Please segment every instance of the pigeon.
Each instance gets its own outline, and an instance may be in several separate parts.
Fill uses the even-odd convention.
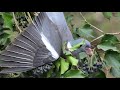
[[[79,39],[68,41],[67,46],[68,49],[72,48],[73,46],[78,44],[82,42],[84,43],[82,44],[81,45],[77,50],[72,51],[73,56],[77,56],[75,55],[79,56],[79,53],[82,52],[86,52],[86,54],[90,56],[94,53],[92,53],[91,44],[89,41],[83,38],[79,38]]]
[[[8,73],[25,72],[31,70],[38,67],[44,66],[48,64],[50,64],[55,61],[59,58],[62,52],[62,46],[64,42],[67,42],[74,41],[72,34],[69,29],[66,22],[63,12],[41,12],[33,19],[33,23],[32,23],[21,33],[14,39],[14,41],[9,44],[6,49],[1,52],[0,55],[0,67],[4,68],[0,71],[0,73]],[[85,51],[90,49],[91,47],[89,41],[87,41],[86,45],[79,51]],[[81,42],[81,39],[78,39],[77,42]]]

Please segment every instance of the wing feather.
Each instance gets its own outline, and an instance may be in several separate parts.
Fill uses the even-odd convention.
[[[9,73],[25,71],[29,70],[36,67],[41,66],[45,64],[50,63],[56,60],[56,59],[52,57],[52,53],[53,54],[50,50],[48,50],[47,46],[44,42],[42,38],[45,38],[41,35],[43,34],[48,40],[47,40],[48,42],[60,56],[61,52],[61,48],[62,42],[61,37],[59,33],[59,31],[56,25],[50,20],[45,12],[41,12],[38,16],[35,17],[34,22],[35,23],[30,24],[26,29],[3,51],[0,54],[0,66],[3,67],[8,67],[0,71],[0,73]]]

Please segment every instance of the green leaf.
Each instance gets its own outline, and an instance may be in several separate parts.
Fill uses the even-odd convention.
[[[66,19],[67,23],[71,23],[71,22],[73,19],[73,15],[70,15],[66,17]]]
[[[58,71],[60,67],[60,60],[58,59],[55,63],[55,65],[57,69]]]
[[[80,60],[81,59],[83,59],[87,57],[87,54],[84,52],[83,52],[79,53]]]
[[[8,40],[10,35],[6,33],[2,33],[4,34],[0,35],[0,44],[3,45],[7,44],[9,40]]]
[[[119,43],[119,41],[116,36],[109,34],[105,34],[101,41],[101,43],[106,43],[116,45],[114,44]]]
[[[82,71],[78,70],[71,70],[67,71],[64,75],[65,78],[84,78],[85,76]]]
[[[10,38],[12,42],[15,38],[16,37],[18,36],[18,32],[10,30],[6,30],[4,32],[7,34],[9,34],[9,36],[8,38]]]
[[[100,70],[100,71],[92,74],[87,77],[89,78],[106,78],[106,76],[104,72]]]
[[[107,51],[105,54],[104,60],[105,59],[107,65],[110,66],[111,66],[111,70],[110,71],[113,76],[118,77],[120,78],[120,53],[113,51]]]
[[[83,28],[79,28],[76,33],[80,36],[86,38],[95,38],[93,35],[93,31],[89,25],[87,23],[86,26],[85,24]]]
[[[80,48],[80,46],[84,45],[85,44],[85,40],[82,40],[81,42],[75,45],[71,48],[70,47],[70,51],[74,51]],[[74,41],[73,42],[74,44]]]
[[[116,46],[117,43],[119,43],[119,40],[115,37],[117,36],[106,34],[102,39],[100,43],[97,47],[99,49],[101,49],[105,51],[109,50],[118,51],[119,51]]]
[[[72,56],[66,56],[68,63],[69,61],[72,65],[77,66],[78,62],[78,60]]]
[[[10,28],[8,29],[13,30],[13,17],[11,13],[5,12],[1,14],[3,15],[2,16],[4,20],[4,27],[6,28]]]
[[[103,51],[111,50],[115,51],[119,51],[117,48],[117,47],[104,44],[100,45],[98,45],[97,48],[100,49],[105,50]]]
[[[69,63],[64,60],[66,59],[60,58],[61,66],[61,74],[63,74],[67,71],[69,67]]]
[[[51,77],[51,76],[53,72],[53,68],[51,68],[47,73],[47,78]]]
[[[104,17],[110,20],[110,19],[113,15],[112,16],[112,12],[103,12]]]

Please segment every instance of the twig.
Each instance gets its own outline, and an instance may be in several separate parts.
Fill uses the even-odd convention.
[[[19,26],[15,16],[14,12],[12,12],[14,21],[15,21],[15,24],[21,34],[22,31]]]
[[[24,12],[25,17],[28,22],[29,22],[28,18],[27,17],[26,12]]]
[[[34,23],[29,12],[27,12],[28,15],[31,22],[34,24]]]
[[[105,33],[108,34],[115,35],[119,35],[120,33],[120,32],[116,32],[118,33]]]
[[[103,37],[104,35],[104,34],[92,40],[91,43]]]
[[[39,16],[37,15],[41,12],[34,12],[34,15],[37,16]]]
[[[88,24],[100,32],[104,34],[105,34],[103,31],[95,26],[88,22],[81,12],[80,13],[80,14],[86,23]]]

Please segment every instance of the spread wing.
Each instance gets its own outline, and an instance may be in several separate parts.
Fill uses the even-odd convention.
[[[60,36],[58,30],[57,26],[52,22],[51,21],[48,17],[45,12],[41,12],[38,16],[37,15],[33,21],[35,23],[30,24],[26,29],[26,30],[21,33],[5,50],[0,53],[0,67],[4,67],[3,68],[0,72],[1,73],[10,73],[26,71],[42,65],[53,62],[54,61],[58,58],[61,52],[61,43],[62,41]]]

